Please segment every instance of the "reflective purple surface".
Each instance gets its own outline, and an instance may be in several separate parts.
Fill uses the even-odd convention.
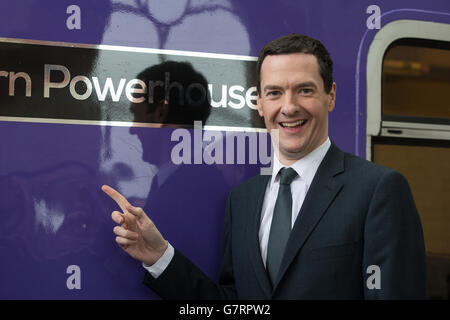
[[[174,129],[121,127],[73,124],[55,124],[0,121],[0,299],[153,299],[158,297],[141,284],[144,272],[139,263],[127,256],[114,242],[110,212],[118,209],[113,201],[100,191],[101,185],[108,184],[122,192],[134,205],[144,207],[166,238],[210,276],[217,280],[220,262],[222,220],[228,193],[236,185],[259,172],[259,165],[232,164],[164,166],[174,145],[169,138]],[[304,33],[321,40],[329,50],[335,63],[334,77],[337,84],[337,106],[330,116],[330,137],[342,150],[365,156],[365,88],[367,52],[376,31],[366,29],[366,9],[373,1],[285,0],[281,1],[222,1],[190,0],[181,1],[83,0],[75,1],[81,9],[81,30],[69,30],[66,26],[66,8],[75,2],[65,0],[45,1],[22,0],[0,2],[0,37],[93,44],[98,44],[254,56],[265,43],[283,34],[293,32]],[[450,23],[448,0],[427,2],[403,0],[399,1],[377,1],[382,11],[382,25],[401,19],[412,19]],[[67,267],[75,264],[81,269],[81,288],[69,290]],[[6,81],[0,81],[1,96],[7,94]],[[151,183],[158,173],[164,175],[163,182]]]

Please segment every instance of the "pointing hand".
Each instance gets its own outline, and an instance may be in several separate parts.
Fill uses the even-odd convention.
[[[113,231],[116,235],[116,241],[122,249],[132,257],[151,266],[163,255],[168,246],[168,242],[163,237],[152,221],[148,217],[142,209],[131,205],[124,196],[114,189],[104,184],[101,189],[118,204],[123,212],[116,211],[112,212],[112,219],[121,226],[114,227]]]

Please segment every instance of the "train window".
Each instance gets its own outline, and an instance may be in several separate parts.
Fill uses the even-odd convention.
[[[450,43],[445,41],[426,40],[410,38],[404,38],[393,42],[386,51],[382,66],[382,121],[398,121],[443,124],[450,124]]]

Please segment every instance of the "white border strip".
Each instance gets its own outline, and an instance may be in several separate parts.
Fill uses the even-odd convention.
[[[108,126],[131,127],[133,126],[138,127],[160,127],[160,124],[132,122],[112,121],[85,120],[63,119],[41,118],[19,117],[10,117],[0,116],[0,121],[11,122],[39,123],[52,124],[90,125],[103,126]]]
[[[249,61],[257,61],[257,57],[240,55],[222,54],[201,52],[172,50],[136,47],[105,45],[98,45],[77,43],[59,42],[27,39],[5,38],[0,38],[0,42],[4,42],[22,44],[42,45],[49,46],[92,49],[115,51],[159,54],[172,55],[220,59],[232,60]]]
[[[188,129],[194,129],[194,126],[151,123],[132,122],[116,121],[108,121],[86,120],[59,119],[43,118],[15,117],[8,117],[0,116],[0,121],[11,122],[33,123],[56,124],[84,125],[105,126],[130,127],[159,128],[163,126],[167,128],[178,128],[180,127]],[[256,132],[267,133],[267,128],[234,127],[230,126],[214,126],[204,125],[201,130],[210,131],[222,131],[245,132]]]
[[[267,129],[265,128],[259,128],[239,127],[235,127],[215,126],[211,126],[207,125],[202,127],[202,129],[208,131],[225,131],[244,132],[253,132],[268,133]]]

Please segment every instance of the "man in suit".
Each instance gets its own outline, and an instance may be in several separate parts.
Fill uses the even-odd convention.
[[[407,181],[397,172],[343,152],[328,138],[328,113],[334,109],[336,86],[332,77],[332,61],[326,49],[319,41],[303,35],[291,34],[272,41],[261,50],[257,65],[258,87],[258,111],[271,135],[277,132],[272,176],[255,176],[234,189],[228,198],[223,238],[223,259],[219,284],[215,283],[164,239],[142,209],[133,207],[116,191],[106,186],[102,189],[121,205],[123,213],[113,212],[113,221],[123,225],[115,228],[116,240],[125,251],[142,262],[149,272],[145,274],[144,283],[165,299],[219,299],[228,298],[253,299],[425,299],[425,251],[421,223]]]

